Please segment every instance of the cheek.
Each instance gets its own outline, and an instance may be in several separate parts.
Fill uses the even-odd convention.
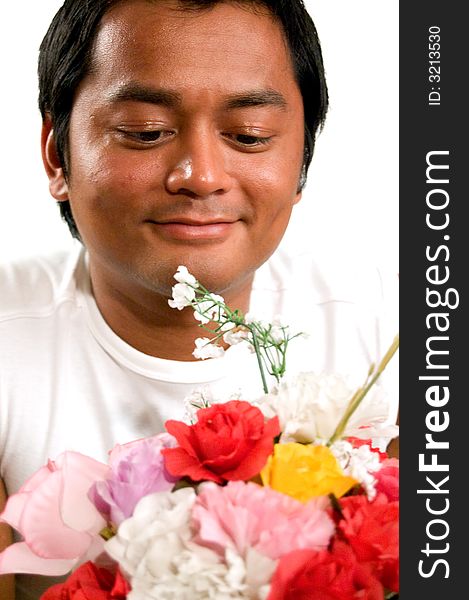
[[[74,143],[71,144],[71,184],[75,189],[85,192],[88,197],[98,197],[104,203],[110,194],[114,199],[123,198],[131,199],[134,195],[138,196],[161,180],[164,169],[161,157],[156,156],[151,152],[133,152],[114,146],[110,140],[106,140],[104,135],[101,139],[92,131],[86,130],[80,135],[70,136]]]
[[[121,151],[110,157],[105,161],[113,181],[119,186],[128,184],[130,187],[127,191],[131,192],[135,189],[148,189],[161,186],[164,181],[164,176],[166,169],[167,159],[163,153],[148,151],[132,152]]]
[[[112,209],[115,218],[125,209],[144,207],[146,199],[150,197],[153,190],[160,187],[163,171],[154,160],[152,161],[142,157],[137,160],[129,154],[121,153],[111,156],[105,153],[95,157],[87,157],[82,160],[72,163],[70,183],[70,198],[73,204],[74,197],[78,199],[81,205],[92,211],[108,210]]]
[[[253,188],[263,197],[272,196],[272,206],[281,198],[280,205],[289,204],[289,200],[293,201],[297,194],[303,161],[304,145],[304,131],[301,123],[296,125],[292,131],[286,135],[281,135],[275,146],[267,152],[252,156],[252,161],[245,161],[240,172],[245,174],[244,177],[248,178]]]
[[[249,175],[249,193],[254,215],[259,225],[266,227],[285,228],[293,207],[296,202],[300,170],[300,166],[292,168],[292,162],[288,163],[283,161],[268,161],[262,168],[251,171],[246,169],[245,174],[246,180]]]

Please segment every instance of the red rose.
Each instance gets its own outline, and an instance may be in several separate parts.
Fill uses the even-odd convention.
[[[219,484],[231,480],[247,480],[258,474],[264,466],[273,450],[273,440],[281,432],[277,416],[266,422],[262,413],[259,409],[244,401],[231,401],[223,404],[216,404],[208,408],[200,409],[197,413],[198,422],[190,426],[178,421],[167,421],[165,425],[168,432],[178,440],[179,447],[162,450],[168,472],[175,477],[187,476],[194,481],[210,480]]]
[[[281,558],[272,579],[270,592],[266,600],[383,600],[384,594],[383,588],[379,581],[373,577],[365,566],[358,563],[352,549],[342,542],[336,542],[332,551],[295,550]]]
[[[64,583],[55,585],[50,588],[42,595],[40,600],[125,600],[130,589],[129,585],[119,572],[115,575],[106,569],[96,567],[93,563],[87,562],[81,566],[69,576]]]
[[[381,469],[373,474],[377,481],[376,486],[377,492],[381,492],[385,494],[389,501],[394,501],[399,500],[399,460],[395,458],[391,458],[383,461]]]
[[[365,496],[352,496],[339,499],[342,510],[343,518],[337,525],[353,549],[359,562],[366,564],[371,568],[373,573],[381,582],[384,587],[395,592],[399,592],[399,501],[389,502],[384,494],[379,494],[373,502],[369,502]]]

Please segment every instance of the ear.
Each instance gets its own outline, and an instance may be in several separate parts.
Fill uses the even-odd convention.
[[[49,115],[47,115],[43,122],[41,137],[41,146],[43,163],[49,180],[49,189],[52,196],[58,201],[65,201],[69,199],[68,194],[68,186],[64,175],[62,166],[59,160],[57,153],[52,123]]]

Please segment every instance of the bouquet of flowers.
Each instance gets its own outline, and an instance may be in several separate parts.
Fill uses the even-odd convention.
[[[286,350],[293,337],[279,318],[267,324],[226,306],[223,298],[209,292],[183,267],[179,267],[170,306],[177,309],[192,307],[196,318],[212,336],[196,340],[195,357],[204,359],[223,353],[222,344],[244,343],[256,354],[265,394],[261,398],[211,403],[201,395],[188,399],[187,422],[168,420],[165,433],[114,447],[106,464],[75,452],[65,452],[35,473],[9,501],[1,517],[24,537],[0,554],[0,574],[13,572],[61,576],[73,571],[65,582],[51,587],[41,600],[208,600],[248,599],[271,600],[380,600],[396,596],[399,587],[398,532],[398,461],[374,446],[372,440],[396,437],[397,427],[382,427],[382,397],[374,385],[398,347],[398,337],[378,366],[371,366],[363,386],[353,391],[339,375],[304,373],[292,379],[286,379]],[[266,371],[276,380],[272,389],[268,389]]]

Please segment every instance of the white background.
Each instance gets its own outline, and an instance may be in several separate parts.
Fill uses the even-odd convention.
[[[364,253],[379,265],[398,272],[398,0],[306,0],[306,4],[316,24],[321,41],[329,88],[331,106],[325,128],[318,140],[303,200],[295,209],[288,238],[332,244],[337,254],[354,250]],[[40,119],[37,103],[36,63],[39,44],[61,0],[29,0],[29,2],[7,2],[2,7],[2,29],[0,37],[0,61],[2,78],[1,111],[1,150],[0,261],[69,247],[72,243],[67,227],[60,219],[58,209],[49,194],[40,156]]]

